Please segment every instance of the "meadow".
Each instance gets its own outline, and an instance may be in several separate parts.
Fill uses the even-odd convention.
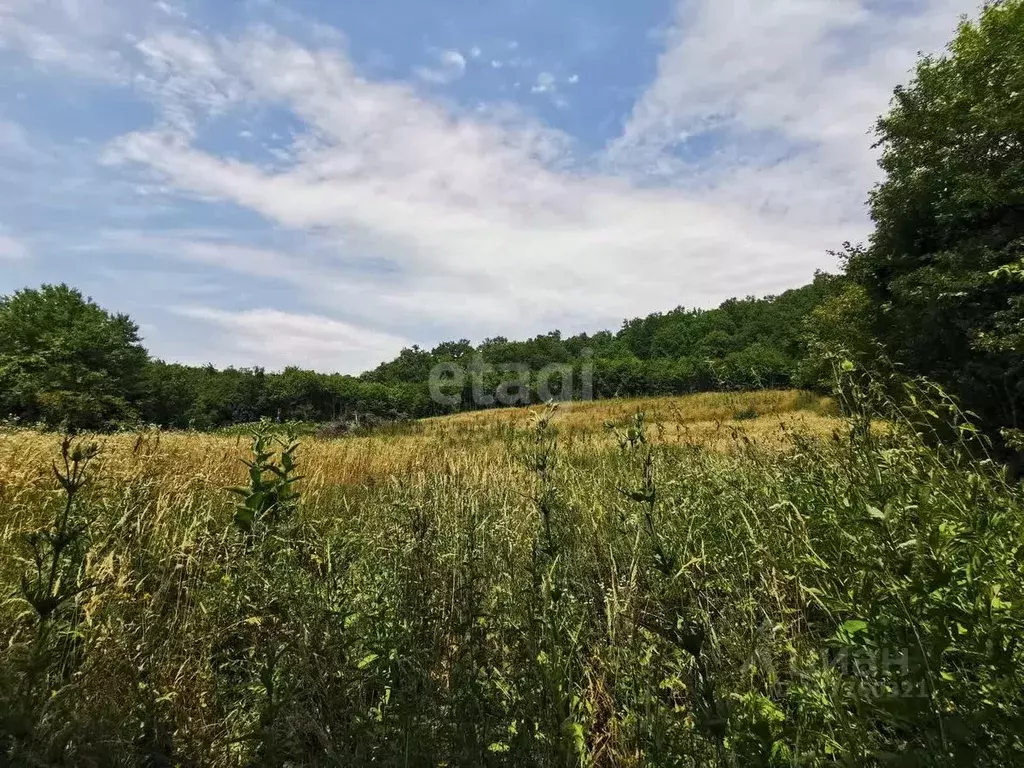
[[[957,408],[934,389],[919,385],[900,406],[852,376],[834,399],[793,391],[624,400],[457,414],[334,440],[287,436],[285,427],[264,423],[247,436],[151,431],[70,438],[26,429],[0,433],[0,764],[100,766],[627,766],[1008,765],[1024,763],[1024,594],[1024,498]]]

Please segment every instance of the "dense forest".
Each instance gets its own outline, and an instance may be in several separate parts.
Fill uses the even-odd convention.
[[[472,383],[493,392],[503,379],[503,366],[515,364],[536,372],[555,363],[574,367],[579,388],[583,365],[591,370],[593,397],[678,394],[727,388],[785,387],[796,381],[809,386],[807,321],[810,313],[839,292],[846,280],[821,274],[810,285],[768,298],[732,299],[711,310],[676,309],[626,321],[619,331],[564,337],[557,330],[522,342],[492,337],[475,346],[466,340],[441,343],[430,350],[405,348],[397,358],[359,376],[319,373],[292,367],[281,371],[187,366],[150,359],[130,318],[109,314],[64,284],[17,292],[0,303],[0,382],[0,405],[5,413],[27,422],[95,428],[145,423],[167,427],[208,429],[265,418],[302,421],[331,421],[352,413],[420,417],[479,406]],[[470,371],[456,404],[435,402],[428,387],[432,369],[444,363],[458,363]],[[537,402],[536,381],[522,401]]]

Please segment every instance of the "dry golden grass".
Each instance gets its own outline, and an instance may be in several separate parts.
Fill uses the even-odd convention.
[[[881,647],[904,648],[908,636],[937,652],[934,669],[950,712],[983,700],[984,728],[998,727],[1017,748],[1019,660],[1006,656],[986,689],[957,666],[986,641],[1019,635],[1020,575],[1014,550],[1023,502],[991,467],[935,451],[899,420],[880,429],[882,439],[833,415],[830,401],[799,392],[761,392],[562,405],[548,423],[530,424],[540,409],[489,411],[388,427],[375,435],[303,441],[298,449],[301,498],[263,516],[255,534],[238,523],[238,497],[225,489],[245,482],[248,436],[148,432],[94,437],[103,448],[70,506],[50,468],[62,438],[29,430],[0,432],[0,592],[0,712],[22,712],[12,765],[52,764],[21,755],[56,754],[75,738],[64,765],[314,765],[329,747],[337,765],[756,765],[781,743],[805,765],[832,765],[838,748],[849,764],[866,764],[868,755],[903,748],[860,705],[864,679],[831,666],[807,678],[850,623],[881,629]],[[956,622],[973,627],[953,654],[928,583],[906,577],[908,555],[920,558],[911,572],[971,573],[951,586]],[[710,700],[764,702],[776,741],[765,747],[762,720],[729,716],[729,742],[697,726]],[[805,720],[808,697],[749,673],[752,640],[759,659],[788,659],[815,688],[815,720]],[[939,541],[935,551],[892,546],[892,531],[913,528],[922,547]],[[46,600],[74,587],[59,612]],[[925,711],[913,725],[926,734],[934,719]],[[1009,715],[993,720],[992,695]],[[989,765],[1019,764],[1018,751]],[[988,584],[1000,585],[998,612]],[[653,753],[651,733],[666,735]]]
[[[671,425],[734,420],[737,415],[747,413],[759,417],[805,411],[824,416],[835,415],[835,405],[831,399],[798,390],[768,390],[742,393],[704,393],[682,396],[603,400],[560,404],[558,422],[561,427],[576,430],[580,429],[601,430],[607,421],[621,422],[641,410],[646,414],[648,422]],[[484,428],[499,424],[523,427],[529,423],[532,409],[506,408],[472,412],[424,420],[427,432],[438,429],[445,431],[451,427]]]
[[[483,411],[425,420],[414,425],[405,433],[353,437],[331,440],[304,438],[301,450],[303,494],[315,496],[334,487],[379,483],[393,477],[414,479],[453,468],[486,484],[492,477],[520,471],[519,463],[508,455],[507,438],[528,427],[538,409],[519,408]],[[652,428],[652,438],[660,442],[697,444],[717,450],[728,450],[739,434],[766,445],[779,442],[788,428],[825,436],[838,426],[831,401],[796,391],[768,391],[738,394],[713,393],[684,396],[561,404],[554,419],[563,437],[564,449],[573,454],[613,448],[614,440],[606,428],[608,422],[620,424],[642,410]],[[248,454],[247,437],[177,432],[97,436],[102,448],[97,475],[120,480],[156,481],[170,505],[200,488],[222,488],[244,482],[245,469],[240,460]],[[53,488],[50,463],[59,452],[60,436],[26,430],[0,432],[0,499],[14,500],[15,495]]]

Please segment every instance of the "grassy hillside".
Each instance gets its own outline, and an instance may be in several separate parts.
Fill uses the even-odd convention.
[[[288,444],[261,435],[254,454],[243,437],[157,432],[101,437],[99,453],[26,430],[0,435],[0,588],[11,598],[0,604],[0,743],[14,765],[799,765],[870,764],[896,755],[912,764],[1008,765],[1024,757],[1020,732],[1024,580],[1019,567],[1024,499],[991,464],[969,456],[963,443],[935,450],[921,434],[927,410],[958,418],[921,394],[922,412],[893,411],[884,430],[861,420],[855,394],[840,418],[832,402],[796,391],[584,403],[557,411],[489,411],[428,420],[380,435]]]
[[[691,396],[567,403],[560,405],[551,421],[563,436],[563,449],[576,453],[608,452],[617,444],[606,422],[622,423],[641,410],[645,413],[654,441],[672,443],[692,442],[725,450],[732,441],[733,429],[741,426],[744,434],[764,442],[778,440],[780,423],[799,426],[802,431],[826,435],[842,423],[833,418],[835,407],[829,399],[797,391],[767,391],[746,393],[711,393]],[[390,426],[376,434],[329,440],[302,437],[302,492],[307,495],[413,473],[444,471],[451,463],[499,459],[508,466],[520,466],[519,458],[509,451],[508,438],[528,430],[539,409],[518,408],[471,412]],[[111,478],[131,476],[145,466],[149,473],[159,472],[159,482],[164,488],[181,481],[216,491],[245,482],[247,469],[241,461],[249,455],[249,438],[233,430],[231,436],[185,432],[144,432],[100,436],[102,451],[96,467],[97,474]],[[30,430],[10,431],[0,445],[0,471],[14,489],[49,482],[52,477],[51,462],[59,451],[61,435]]]

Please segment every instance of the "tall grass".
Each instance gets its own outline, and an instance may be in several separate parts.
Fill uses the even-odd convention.
[[[840,392],[841,418],[814,401],[716,401],[704,420],[685,415],[711,406],[686,399],[552,411],[491,413],[427,422],[409,434],[276,444],[265,430],[246,438],[151,434],[102,440],[98,451],[27,432],[0,436],[0,585],[7,598],[0,609],[0,755],[12,765],[365,765],[719,766],[865,764],[1010,765],[1022,762],[1023,498],[985,454],[963,416],[937,392],[918,387],[908,408],[850,374]],[[45,566],[56,555],[40,543],[67,539],[56,582],[36,579],[38,550]],[[44,617],[40,594],[58,602]],[[881,409],[884,429],[869,421]]]

